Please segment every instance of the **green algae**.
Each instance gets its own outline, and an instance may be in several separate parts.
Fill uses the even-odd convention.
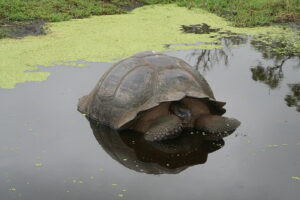
[[[16,188],[9,188],[9,191],[15,192],[16,190]]]
[[[294,180],[300,181],[300,177],[294,176],[290,177]]]
[[[300,32],[295,31],[291,31],[284,34],[276,33],[274,33],[270,35],[260,35],[254,38],[251,42],[251,43],[255,48],[255,49],[259,51],[264,52],[264,57],[268,59],[273,58],[275,58],[279,60],[284,58],[287,57],[300,56]]]
[[[35,167],[42,167],[44,165],[41,163],[35,163]]]
[[[165,44],[192,44],[203,41],[205,45],[193,46],[177,46],[172,50],[181,50],[195,48],[201,49],[220,48],[218,45],[213,45],[219,42],[216,37],[210,37],[210,34],[185,34],[180,31],[181,25],[206,23],[213,28],[219,28],[223,31],[229,31],[235,33],[253,35],[264,34],[268,32],[279,32],[284,31],[280,28],[276,27],[242,28],[237,28],[230,26],[230,23],[215,15],[200,9],[189,9],[172,5],[156,5],[154,6],[147,6],[139,8],[128,14],[124,15],[116,15],[96,16],[85,19],[78,19],[64,22],[52,23],[49,24],[50,32],[45,36],[31,36],[20,39],[6,39],[0,40],[0,88],[10,89],[15,87],[17,83],[22,83],[32,81],[45,81],[49,76],[50,72],[35,72],[38,66],[50,67],[56,65],[62,65],[72,61],[81,60],[92,62],[112,62],[113,59],[121,59],[142,51],[152,50],[160,52],[167,51]],[[82,65],[70,64],[71,66],[82,67]],[[212,47],[206,44],[212,43]]]

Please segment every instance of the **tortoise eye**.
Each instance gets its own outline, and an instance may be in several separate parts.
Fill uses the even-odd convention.
[[[172,102],[169,109],[172,114],[174,114],[179,117],[185,120],[186,120],[190,119],[191,115],[191,112],[187,106],[182,103],[178,101],[174,102]]]
[[[191,116],[190,110],[184,108],[180,108],[174,112],[175,115],[181,118],[186,120],[190,118]]]

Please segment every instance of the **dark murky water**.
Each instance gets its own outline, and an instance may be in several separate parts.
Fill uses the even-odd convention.
[[[283,60],[264,59],[261,53],[254,50],[246,39],[247,44],[240,47],[209,51],[183,51],[166,53],[181,58],[199,69],[205,76],[213,90],[217,99],[227,101],[227,116],[234,116],[242,122],[241,127],[232,135],[224,138],[225,144],[221,149],[222,142],[216,145],[203,141],[199,147],[195,143],[193,147],[197,146],[198,150],[187,149],[192,157],[177,160],[170,164],[175,167],[154,164],[165,162],[162,153],[153,159],[148,150],[140,154],[140,150],[149,148],[143,145],[135,149],[130,145],[130,134],[124,138],[114,135],[109,144],[94,134],[89,123],[76,109],[78,98],[90,91],[103,73],[111,64],[96,63],[87,68],[76,68],[60,67],[48,69],[53,73],[49,80],[41,83],[28,83],[20,85],[15,90],[0,90],[0,124],[1,128],[0,143],[0,200],[18,199],[31,200],[42,199],[47,200],[60,199],[111,200],[120,198],[134,200],[180,200],[184,199],[195,200],[203,199],[208,200],[299,200],[300,180],[296,180],[300,175],[300,140],[299,95],[300,71],[299,60],[295,58],[287,59],[282,66],[278,67]],[[154,147],[168,153],[177,153],[176,148],[187,150],[184,145],[192,140],[188,139],[174,145]],[[140,169],[160,169],[161,175],[146,174],[151,172]],[[135,169],[131,155],[136,155],[136,160],[142,167]],[[95,137],[104,143],[102,149]],[[113,148],[118,150],[109,152]]]

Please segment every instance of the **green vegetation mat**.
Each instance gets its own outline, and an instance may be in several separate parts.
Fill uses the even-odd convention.
[[[137,1],[111,0],[102,1],[93,0],[0,0],[0,38],[4,37],[0,41],[0,88],[14,88],[16,84],[31,81],[44,81],[49,76],[49,72],[34,72],[38,65],[46,67],[60,64],[81,66],[71,61],[83,60],[93,62],[110,62],[114,59],[122,59],[138,52],[149,50],[159,51],[193,49],[206,49],[221,48],[218,38],[222,37],[218,32],[206,34],[191,34],[183,33],[180,29],[182,25],[207,24],[214,30],[219,30],[223,32],[240,33],[254,36],[272,34],[285,32],[289,39],[293,35],[287,30],[277,27],[235,28],[234,26],[248,26],[268,24],[279,21],[297,21],[299,17],[299,0],[251,0],[247,1],[237,0],[161,0],[141,0]],[[18,27],[35,20],[45,20],[48,25],[46,30],[38,30],[47,35],[35,36],[29,36],[22,39],[8,39],[11,33],[10,27]],[[292,47],[288,42],[285,46],[290,47],[287,52],[298,56],[300,47],[298,39],[294,40],[283,40],[293,42]],[[169,5],[151,5],[138,8],[129,13],[126,11],[143,4],[157,4],[164,3]],[[263,46],[273,43],[262,36],[258,42]],[[190,46],[178,44],[191,44],[201,42],[203,44]],[[271,9],[273,5],[278,9],[272,12],[264,12]],[[230,22],[205,10],[221,15]],[[287,48],[282,48],[279,53],[284,54]],[[178,45],[166,48],[169,43]],[[177,4],[168,4],[173,2]]]

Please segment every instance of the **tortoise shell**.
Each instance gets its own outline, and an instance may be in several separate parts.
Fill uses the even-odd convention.
[[[79,99],[78,110],[82,113],[86,114],[86,116],[115,129],[120,129],[136,118],[139,113],[157,106],[162,102],[177,101],[185,97],[200,98],[206,98],[216,109],[218,114],[222,114],[226,111],[222,107],[226,104],[223,102],[216,101],[212,91],[207,82],[199,72],[195,70],[188,64],[182,60],[177,58],[154,52],[142,52],[119,62],[115,64],[104,74],[95,87],[89,94]]]

